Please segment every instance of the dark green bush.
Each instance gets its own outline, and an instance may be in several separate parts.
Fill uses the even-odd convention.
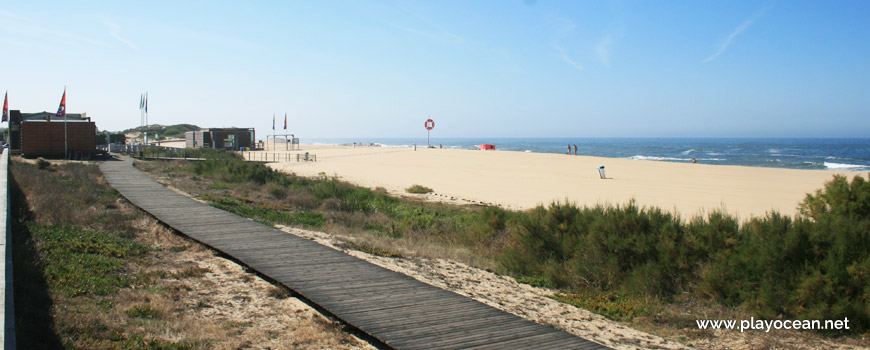
[[[627,206],[579,208],[571,204],[555,203],[548,208],[538,207],[522,218],[514,244],[507,248],[501,260],[505,269],[521,276],[544,276],[551,285],[563,288],[590,288],[598,290],[625,290],[652,295],[668,296],[678,291],[697,263],[698,255],[694,250],[686,229],[675,215],[656,209],[644,209],[631,202]]]
[[[829,320],[848,318],[853,332],[866,331],[870,323],[870,183],[856,176],[850,184],[845,177],[837,176],[822,189],[808,196],[801,205],[801,215],[793,219],[775,212],[744,222],[741,227],[735,218],[717,212],[682,223],[678,217],[655,208],[639,208],[633,203],[619,207],[603,207],[579,208],[573,205],[554,203],[547,208],[538,207],[522,216],[512,241],[499,257],[504,269],[525,281],[572,290],[586,290],[668,298],[678,292],[696,293],[728,305],[739,305],[758,317],[767,319],[780,318]]]
[[[761,317],[772,318],[780,315],[800,319],[842,319],[848,316],[852,330],[863,331],[870,326],[870,232],[870,183],[857,176],[850,183],[844,176],[836,176],[825,188],[807,196],[801,206],[801,215],[793,220],[775,213],[761,219],[754,219],[743,225],[740,234],[740,241],[731,248],[722,251],[709,268],[702,282],[702,291],[727,303],[742,305]]]

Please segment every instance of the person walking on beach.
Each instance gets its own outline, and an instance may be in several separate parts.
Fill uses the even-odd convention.
[[[571,155],[571,146],[572,145],[568,144],[568,150],[567,154],[570,155]]]
[[[576,144],[573,145],[574,150],[574,154],[576,157],[578,149],[578,148]]]

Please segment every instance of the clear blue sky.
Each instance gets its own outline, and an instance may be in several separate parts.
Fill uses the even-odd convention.
[[[417,137],[425,134],[423,123],[429,114],[435,121],[438,137],[866,137],[870,131],[870,1],[422,1],[292,1],[286,2],[220,1],[4,1],[0,6],[0,89],[9,91],[11,108],[26,111],[56,111],[64,86],[68,88],[67,111],[89,113],[100,129],[119,130],[139,125],[139,94],[148,90],[150,122],[164,124],[191,123],[206,127],[256,127],[259,138],[271,132],[271,118],[277,112],[279,130],[287,111],[291,132],[301,137]]]

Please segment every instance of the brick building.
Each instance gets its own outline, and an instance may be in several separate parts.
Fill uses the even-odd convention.
[[[96,152],[96,126],[85,113],[78,114],[70,113],[66,114],[66,118],[56,118],[54,113],[49,112],[27,113],[22,113],[18,110],[11,110],[9,123],[10,141],[10,148],[13,152],[20,153],[27,157],[64,157],[65,149],[73,158],[87,157]]]

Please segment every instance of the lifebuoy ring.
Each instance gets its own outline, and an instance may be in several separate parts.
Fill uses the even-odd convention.
[[[424,125],[427,130],[431,130],[434,128],[435,124],[433,120],[428,118],[424,124]]]

